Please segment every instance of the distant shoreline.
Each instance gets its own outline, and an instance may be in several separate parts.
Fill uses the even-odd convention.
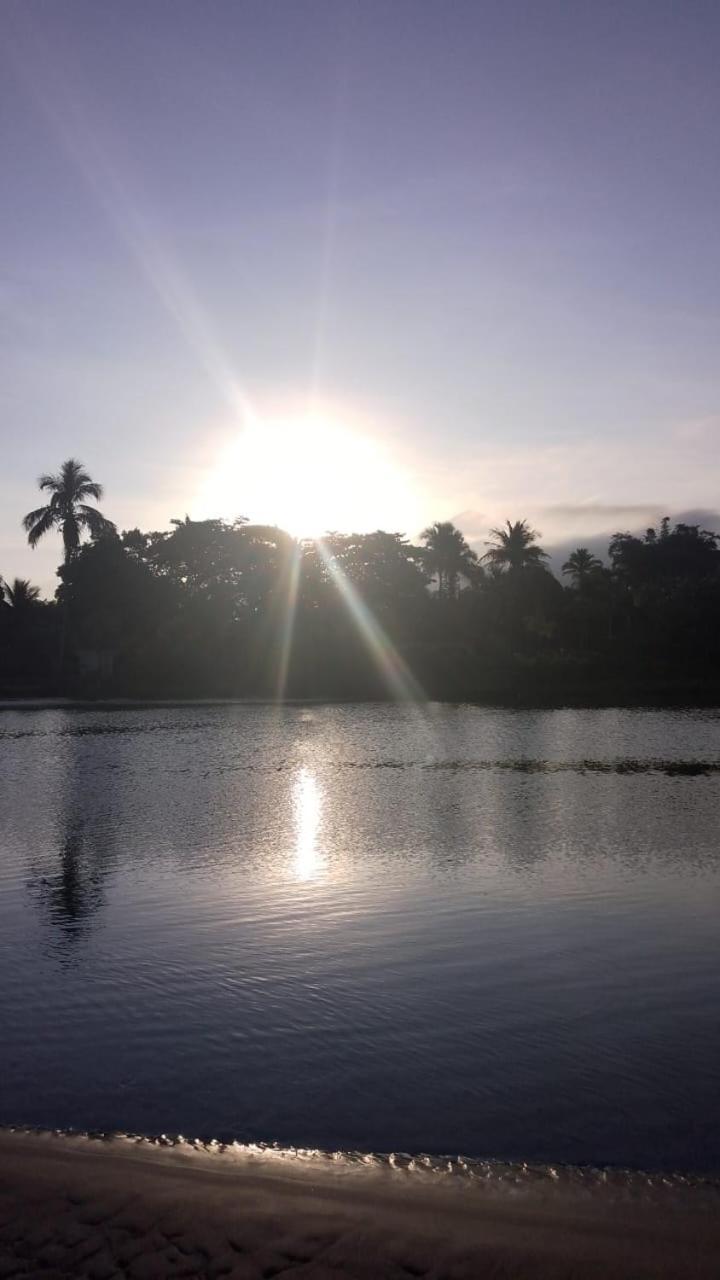
[[[696,709],[720,708],[720,687],[712,686],[705,689],[684,685],[640,690],[609,688],[605,693],[576,690],[569,691],[564,697],[533,695],[524,690],[514,697],[489,694],[451,698],[430,698],[417,702],[397,702],[397,706],[466,706],[502,710],[527,710]],[[149,697],[86,697],[29,695],[24,697],[0,697],[0,711],[84,710],[163,709],[190,707],[270,707],[275,708],[313,706],[391,705],[394,700],[374,697],[332,697],[326,696],[274,699],[268,696]]]
[[[568,1187],[494,1189],[491,1185],[459,1185],[440,1177],[431,1184],[403,1171],[343,1165],[313,1157],[286,1160],[271,1153],[229,1155],[136,1143],[5,1131],[0,1134],[0,1261],[9,1275],[15,1262],[21,1270],[52,1267],[55,1274],[165,1276],[180,1274],[319,1278],[426,1276],[472,1280],[484,1274],[562,1280],[572,1277],[658,1280],[685,1275],[704,1280],[717,1275],[720,1217],[713,1193],[697,1196],[692,1188],[657,1188],[652,1200],[600,1190],[592,1194]]]

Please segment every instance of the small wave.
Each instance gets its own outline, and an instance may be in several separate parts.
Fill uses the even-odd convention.
[[[375,770],[458,772],[481,772],[508,771],[531,774],[589,773],[631,775],[661,773],[669,776],[688,777],[716,775],[720,773],[720,761],[647,759],[585,760],[550,761],[534,759],[474,760],[397,760],[393,759],[367,760],[318,760],[313,763],[315,768],[322,771]],[[298,770],[300,762],[292,759],[265,764],[250,761],[217,766],[217,774],[248,772],[266,774]],[[181,772],[189,772],[192,768],[184,766]]]
[[[7,1133],[105,1144],[165,1149],[246,1164],[310,1167],[339,1175],[364,1172],[404,1178],[409,1186],[453,1185],[480,1191],[512,1192],[531,1191],[630,1200],[651,1203],[691,1192],[695,1204],[706,1197],[715,1209],[720,1204],[720,1176],[639,1170],[606,1166],[582,1166],[525,1163],[447,1155],[411,1154],[402,1152],[376,1153],[353,1150],[325,1150],[318,1148],[202,1137],[117,1131],[58,1129],[18,1125],[0,1127],[0,1134]]]
[[[699,776],[720,773],[720,760],[643,759],[627,758],[600,760],[591,759],[551,761],[530,758],[488,761],[449,761],[423,762],[420,767],[432,770],[508,770],[526,773],[562,773],[567,772],[621,774],[661,773],[672,776]]]

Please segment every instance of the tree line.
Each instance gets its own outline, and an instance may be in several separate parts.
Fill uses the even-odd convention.
[[[641,537],[618,531],[609,542],[606,562],[579,546],[562,566],[562,582],[551,571],[535,531],[522,518],[490,531],[484,554],[476,553],[453,523],[438,521],[424,530],[417,545],[398,532],[329,533],[322,539],[297,541],[281,529],[239,519],[173,520],[168,531],[119,530],[98,508],[104,492],[78,461],[71,459],[38,482],[47,502],[28,513],[23,523],[31,546],[56,531],[64,549],[54,601],[41,601],[38,589],[25,579],[0,582],[0,696],[52,695],[147,698],[224,697],[360,698],[397,696],[400,689],[421,691],[431,698],[509,701],[715,700],[720,690],[718,643],[720,616],[720,536],[698,526],[664,520]]]

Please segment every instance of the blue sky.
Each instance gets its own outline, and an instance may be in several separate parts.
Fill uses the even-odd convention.
[[[5,446],[0,488],[0,575],[28,575],[52,590],[58,543],[28,552],[18,521],[37,501],[36,476],[75,454],[107,488],[103,510],[121,526],[165,527],[173,515],[245,515],[311,534],[347,524],[399,528],[412,536],[434,518],[455,518],[477,543],[503,517],[529,516],[549,545],[645,525],[663,513],[712,512],[720,505],[720,6],[695,0],[383,1],[245,0],[6,0],[0,10],[0,144],[2,156],[0,307],[0,428]]]

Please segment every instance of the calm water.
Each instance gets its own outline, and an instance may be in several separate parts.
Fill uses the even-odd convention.
[[[196,707],[104,711],[62,710],[0,713],[0,1122],[175,1132],[319,1146],[464,1154],[534,1161],[599,1162],[706,1170],[720,1168],[720,852],[720,712],[625,711],[523,712],[437,706],[426,712],[366,705],[310,708]]]

